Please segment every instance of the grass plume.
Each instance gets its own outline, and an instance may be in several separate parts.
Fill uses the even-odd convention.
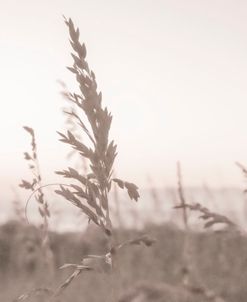
[[[113,140],[110,140],[109,136],[112,120],[112,116],[108,109],[102,105],[102,93],[98,92],[96,78],[94,73],[90,68],[85,57],[87,53],[85,44],[79,41],[80,34],[79,29],[75,27],[71,19],[67,20],[65,17],[65,23],[69,29],[70,41],[73,52],[71,55],[73,59],[73,65],[67,68],[74,75],[79,87],[79,93],[74,93],[66,92],[66,97],[72,104],[74,109],[66,112],[66,113],[82,132],[78,135],[69,130],[65,133],[58,133],[62,142],[69,145],[76,153],[80,155],[82,161],[87,160],[89,169],[88,173],[83,175],[75,169],[70,167],[56,173],[66,178],[71,180],[70,187],[60,186],[56,193],[63,197],[77,207],[87,216],[89,221],[91,221],[99,227],[107,237],[108,241],[108,250],[105,255],[93,255],[90,266],[83,265],[85,259],[79,264],[68,264],[61,268],[74,267],[74,271],[59,288],[56,292],[56,296],[64,289],[84,270],[95,270],[94,262],[101,259],[112,271],[115,253],[128,243],[117,245],[114,241],[113,228],[110,214],[109,199],[109,194],[112,188],[112,182],[114,182],[122,189],[126,189],[130,199],[137,201],[139,198],[138,188],[135,184],[113,177],[114,162],[117,155],[117,146]],[[129,242],[128,244],[147,242],[147,238],[139,238]],[[88,143],[82,138],[86,137]]]

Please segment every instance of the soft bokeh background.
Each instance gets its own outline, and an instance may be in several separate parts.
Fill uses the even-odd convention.
[[[58,82],[63,80],[71,90],[75,88],[73,75],[64,67],[72,65],[68,34],[62,15],[72,18],[80,30],[81,38],[86,44],[88,52],[88,62],[96,74],[98,85],[103,94],[103,102],[114,115],[111,134],[118,146],[115,174],[122,179],[136,183],[140,188],[140,202],[127,201],[126,194],[113,190],[111,197],[112,217],[116,242],[122,242],[146,232],[158,240],[153,248],[135,246],[120,253],[118,272],[112,287],[107,274],[90,273],[77,278],[61,297],[60,301],[109,301],[110,288],[116,286],[119,295],[138,281],[147,281],[151,284],[166,282],[170,285],[181,286],[182,269],[192,263],[191,276],[195,286],[201,284],[221,295],[229,302],[246,301],[246,252],[247,204],[243,189],[247,187],[243,173],[235,164],[235,160],[247,165],[247,121],[246,117],[247,41],[246,29],[247,1],[209,0],[131,0],[71,0],[39,1],[35,0],[9,1],[0,0],[0,80],[1,86],[0,134],[1,140],[0,159],[0,300],[9,301],[40,286],[46,286],[54,290],[69,276],[70,271],[57,269],[65,263],[78,263],[85,254],[105,254],[108,250],[105,238],[98,228],[89,225],[86,216],[54,194],[52,187],[44,189],[51,212],[49,235],[52,259],[49,268],[51,272],[44,271],[44,258],[37,203],[30,201],[27,212],[30,225],[27,224],[24,209],[29,192],[17,189],[21,179],[30,179],[27,163],[23,157],[23,152],[30,149],[30,137],[21,127],[25,125],[32,127],[35,131],[43,180],[45,184],[62,181],[53,172],[67,167],[68,148],[58,141],[57,130],[64,131],[66,127],[62,109],[66,103],[60,94],[61,88]],[[177,189],[176,163],[180,159],[185,198],[190,203],[199,202],[218,213],[226,215],[239,225],[241,232],[230,231],[224,232],[203,231],[203,222],[198,217],[198,213],[189,213],[189,227],[192,233],[185,232],[180,210],[174,210],[174,205],[180,202]],[[186,264],[187,252],[190,259]]]

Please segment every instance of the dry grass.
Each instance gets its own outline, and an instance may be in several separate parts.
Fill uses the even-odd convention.
[[[73,273],[55,290],[51,291],[41,287],[19,296],[18,301],[26,300],[40,292],[52,293],[49,300],[54,300],[83,272],[88,271],[110,273],[108,278],[112,288],[107,301],[116,301],[117,297],[114,273],[116,269],[115,259],[120,249],[126,246],[144,244],[149,247],[154,241],[146,235],[119,243],[116,238],[112,224],[109,201],[109,196],[113,181],[120,189],[126,189],[130,199],[137,201],[139,197],[138,188],[135,184],[113,177],[113,168],[115,159],[117,155],[117,147],[113,140],[108,139],[112,120],[112,116],[106,107],[102,107],[102,93],[98,92],[95,74],[90,68],[86,60],[86,45],[79,42],[79,29],[75,28],[71,19],[64,19],[68,27],[70,36],[70,43],[73,49],[72,57],[74,61],[73,66],[67,68],[74,74],[79,87],[79,93],[63,92],[72,105],[65,112],[69,118],[69,124],[73,126],[65,134],[58,132],[61,141],[69,145],[80,158],[83,164],[90,168],[84,170],[84,174],[70,166],[63,170],[55,172],[71,182],[60,186],[56,193],[64,198],[84,213],[90,222],[94,223],[101,231],[107,242],[107,248],[103,254],[84,255],[79,263],[66,263],[62,265],[61,269],[73,268]],[[33,175],[33,181],[23,180],[20,186],[31,191],[39,205],[39,212],[43,220],[42,231],[42,244],[46,252],[49,248],[48,221],[50,214],[42,189],[40,170],[37,155],[37,146],[33,129],[29,127],[23,127],[31,136],[32,154],[25,152],[25,159],[30,162],[29,167]],[[46,253],[44,259],[48,258]],[[44,271],[48,274],[48,270]]]
[[[13,292],[11,297],[12,301],[85,301],[92,302],[102,300],[109,302],[162,302],[225,301],[221,296],[226,286],[221,284],[215,285],[207,278],[210,271],[208,267],[214,262],[216,271],[221,269],[219,263],[228,274],[231,267],[231,261],[227,255],[223,231],[215,241],[214,226],[222,225],[226,226],[225,230],[235,239],[242,235],[240,227],[230,219],[203,206],[199,203],[191,203],[186,201],[182,180],[181,165],[177,165],[179,203],[174,209],[181,210],[184,227],[183,231],[176,230],[174,234],[162,233],[163,229],[152,233],[158,238],[156,246],[148,251],[136,246],[151,246],[156,241],[151,237],[142,233],[118,231],[113,226],[109,195],[113,191],[117,201],[116,187],[125,190],[131,200],[138,201],[139,197],[138,187],[133,183],[114,177],[114,164],[117,154],[117,145],[110,137],[112,115],[102,102],[102,94],[98,90],[95,74],[90,68],[86,59],[87,53],[85,44],[80,42],[80,33],[71,20],[64,19],[69,31],[73,63],[68,69],[75,77],[78,87],[78,92],[71,92],[64,86],[63,96],[71,103],[65,110],[69,130],[65,133],[58,132],[61,142],[67,144],[79,160],[79,169],[68,165],[65,169],[55,172],[69,181],[65,184],[61,184],[55,192],[82,212],[89,222],[97,226],[98,237],[90,235],[88,240],[97,242],[95,250],[84,241],[84,246],[74,246],[77,253],[76,257],[67,251],[66,257],[59,257],[61,250],[56,251],[56,244],[52,245],[52,241],[59,236],[49,233],[49,220],[50,214],[47,200],[44,195],[34,130],[29,127],[24,127],[31,137],[31,152],[23,153],[33,176],[31,180],[22,180],[20,187],[30,191],[35,198],[42,221],[39,236],[34,229],[25,228],[20,236],[13,237],[14,244],[4,242],[2,233],[0,239],[10,250],[16,249],[20,252],[7,259],[17,264],[14,269],[21,274],[12,279],[18,278],[20,287],[17,298],[13,300]],[[189,216],[192,211],[199,213],[204,223],[204,228],[209,231],[210,239],[203,248],[210,251],[199,250],[205,234],[196,234],[191,230]],[[220,240],[221,256],[218,261],[210,261],[217,245]],[[66,239],[67,249],[71,252],[73,238],[78,239],[78,234],[70,235]],[[154,188],[151,193],[158,210],[159,200]],[[63,270],[55,272],[55,278],[50,274],[55,264]],[[26,286],[30,276],[34,279],[34,270],[38,276],[36,283],[32,282]],[[22,262],[27,269],[27,276],[18,265]],[[238,164],[246,178],[247,170],[243,165]],[[238,258],[235,266],[239,269],[243,263]],[[118,207],[116,216],[121,219]],[[41,263],[36,269],[32,269],[37,263]],[[236,297],[232,291],[229,296]],[[117,224],[122,226],[122,220]],[[66,270],[72,270],[69,275]],[[212,238],[213,244],[208,243]],[[93,281],[96,285],[92,286]]]
[[[156,284],[160,286],[164,284],[176,288],[181,288],[183,276],[181,270],[183,266],[183,252],[185,236],[185,232],[169,225],[159,226],[148,225],[143,231],[147,231],[158,240],[151,248],[144,248],[138,245],[132,245],[131,249],[127,248],[119,251],[118,255],[119,279],[119,286],[118,293],[124,293],[131,288],[136,288],[140,284],[147,284],[151,286]],[[246,238],[234,232],[216,233],[207,231],[202,233],[191,232],[191,240],[193,244],[193,262],[197,269],[197,274],[205,287],[223,297],[227,301],[238,302],[245,301],[246,291],[245,281],[247,277],[246,270],[246,261],[247,249]],[[17,268],[13,259],[20,253],[21,248],[15,236],[14,225],[0,227],[1,255],[0,278],[1,282],[0,289],[0,301],[12,301],[14,297],[23,293],[27,294],[33,291],[35,287],[31,281],[35,278],[34,274],[23,275],[23,271]],[[59,267],[73,259],[74,263],[79,263],[82,254],[89,255],[94,253],[103,254],[107,247],[107,242],[101,238],[100,233],[95,231],[82,234],[50,234],[51,240],[51,246],[55,256],[56,266]],[[110,289],[109,274],[92,272],[79,275],[70,285],[59,298],[61,302],[72,301],[76,302],[97,301],[107,301]],[[53,291],[65,279],[68,272],[64,270],[57,270],[54,281],[49,285],[48,289]],[[139,237],[141,233],[134,230],[128,230],[117,231],[117,235],[120,241],[124,242],[130,237]],[[20,226],[15,226],[21,234],[28,232]],[[7,265],[4,270],[3,264]],[[26,301],[36,301],[31,299]]]
[[[61,267],[64,268],[73,267],[75,270],[56,291],[56,295],[60,294],[74,279],[84,271],[97,271],[99,268],[98,262],[102,262],[100,268],[104,267],[104,270],[111,272],[115,266],[114,262],[114,258],[118,250],[127,244],[125,243],[120,245],[115,242],[110,212],[109,197],[113,182],[117,183],[121,189],[126,189],[130,198],[137,201],[139,197],[138,189],[135,184],[120,180],[112,177],[114,162],[117,155],[117,147],[113,140],[109,141],[109,134],[112,120],[112,116],[106,107],[102,107],[102,93],[97,91],[97,86],[95,74],[90,68],[86,60],[86,50],[85,43],[81,44],[79,40],[79,29],[76,29],[71,19],[65,19],[65,22],[69,29],[70,39],[70,43],[75,53],[71,54],[74,60],[73,66],[67,68],[74,74],[79,87],[79,93],[66,93],[67,98],[73,105],[72,110],[66,112],[74,123],[86,137],[88,141],[87,145],[82,139],[83,135],[76,135],[68,130],[66,134],[59,133],[61,141],[67,144],[80,155],[82,160],[88,160],[89,171],[85,176],[70,166],[66,170],[55,172],[58,174],[72,181],[67,187],[61,185],[59,190],[54,191],[77,207],[95,224],[101,229],[102,235],[107,237],[108,245],[107,251],[102,255],[88,255],[84,257],[79,264],[66,264]],[[116,300],[116,295],[113,290],[109,299]],[[147,239],[142,237],[139,241],[147,244]],[[128,241],[128,244],[133,244],[133,241]]]
[[[49,226],[49,221],[50,213],[48,203],[45,197],[44,193],[42,189],[42,180],[40,168],[37,151],[37,147],[34,130],[32,128],[25,126],[24,129],[31,137],[31,152],[25,152],[24,157],[27,162],[32,176],[32,180],[22,180],[20,187],[32,192],[36,201],[38,205],[38,209],[42,222],[40,229],[42,239],[41,248],[42,253],[41,264],[42,270],[44,273],[43,280],[44,284],[47,279],[47,273],[51,278],[54,270],[53,255],[50,247],[49,232],[48,234]],[[33,243],[33,248],[36,248]]]
[[[112,228],[109,207],[108,195],[112,185],[112,181],[117,181],[121,188],[126,187],[130,197],[136,200],[139,198],[137,187],[133,184],[114,179],[112,177],[114,160],[117,154],[116,149],[116,145],[113,140],[109,142],[109,133],[112,120],[112,116],[106,107],[102,108],[102,94],[97,92],[97,85],[94,72],[90,70],[86,58],[86,45],[79,42],[79,29],[75,29],[74,25],[71,19],[65,22],[69,28],[70,38],[70,42],[75,52],[72,56],[74,60],[73,67],[67,67],[76,76],[76,80],[79,84],[80,94],[74,93],[68,93],[68,97],[72,103],[76,106],[78,113],[74,110],[66,113],[75,120],[78,126],[88,138],[90,144],[86,145],[81,141],[70,131],[65,134],[59,133],[62,142],[67,144],[89,162],[90,170],[87,175],[81,175],[74,169],[69,166],[66,170],[55,172],[80,184],[78,185],[71,184],[71,189],[62,187],[55,192],[62,196],[84,212],[92,222],[99,226],[106,235],[110,237],[112,232]],[[83,116],[82,118],[79,113]]]
[[[208,301],[221,302],[225,302],[221,297],[215,297],[214,293],[207,292],[207,294],[199,288],[194,288],[188,289],[184,287],[180,286],[175,286],[165,283],[161,283],[151,284],[147,282],[141,282],[133,288],[118,301],[121,302],[167,302],[199,302],[197,301],[204,302]]]
[[[150,301],[157,302],[163,302],[168,301],[173,302],[191,302],[200,300],[201,302],[205,301],[222,302],[226,301],[222,297],[213,290],[209,289],[204,283],[198,272],[198,266],[195,262],[195,243],[193,234],[190,229],[187,209],[200,211],[204,214],[203,219],[208,220],[205,225],[206,228],[212,226],[217,223],[225,223],[233,228],[235,225],[226,217],[209,211],[209,210],[198,205],[194,206],[187,204],[183,188],[182,179],[181,166],[178,161],[177,167],[178,189],[178,194],[180,202],[179,206],[175,206],[176,209],[181,209],[182,213],[182,218],[184,225],[184,239],[182,249],[182,256],[181,277],[179,282],[175,286],[166,282],[139,282],[124,293],[119,302],[146,302]]]

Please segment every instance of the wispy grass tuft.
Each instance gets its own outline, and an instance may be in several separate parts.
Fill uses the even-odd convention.
[[[126,188],[131,199],[137,200],[139,197],[138,188],[134,184],[117,179],[112,179],[113,167],[114,161],[117,155],[117,147],[114,141],[109,139],[109,133],[112,120],[112,116],[106,107],[102,107],[102,93],[97,91],[97,86],[95,74],[90,68],[86,60],[86,50],[85,43],[81,44],[79,40],[79,29],[75,29],[72,19],[64,20],[69,29],[70,39],[70,43],[74,51],[71,55],[73,59],[73,66],[68,68],[74,75],[79,86],[80,94],[72,93],[68,93],[69,100],[76,106],[77,110],[80,114],[74,111],[67,112],[75,121],[89,141],[87,145],[81,141],[70,131],[65,134],[59,132],[60,140],[68,145],[81,155],[82,159],[85,158],[89,161],[90,172],[86,175],[82,175],[74,169],[69,167],[65,170],[56,173],[75,181],[79,182],[79,185],[70,184],[72,189],[65,188],[63,185],[56,193],[62,196],[73,204],[81,209],[88,217],[92,221],[97,225],[109,236],[111,236],[112,228],[109,207],[108,193],[111,189],[112,181],[116,181],[121,188]]]
[[[42,261],[44,265],[44,271],[52,273],[53,269],[53,254],[50,247],[49,230],[49,221],[50,215],[49,206],[42,189],[42,180],[40,168],[37,153],[37,146],[36,142],[35,133],[33,129],[24,125],[24,129],[31,137],[31,152],[24,152],[24,157],[27,162],[32,175],[32,180],[22,180],[19,186],[29,191],[31,191],[38,205],[38,209],[40,216],[42,220],[41,230],[42,238],[42,249],[43,257]]]
[[[74,75],[79,87],[79,93],[74,93],[66,92],[66,97],[73,105],[69,110],[65,112],[73,123],[77,125],[76,133],[69,130],[65,133],[58,132],[60,139],[63,143],[67,144],[80,156],[82,161],[86,159],[89,169],[88,173],[83,174],[71,167],[55,172],[65,178],[72,180],[69,186],[61,185],[59,190],[55,190],[57,194],[63,197],[81,210],[87,217],[89,221],[91,221],[99,227],[107,237],[108,245],[108,249],[104,255],[92,255],[84,256],[80,264],[65,264],[62,268],[73,267],[75,270],[57,290],[55,295],[59,295],[82,271],[98,271],[98,264],[99,260],[104,263],[106,270],[111,272],[114,267],[114,257],[119,249],[127,245],[138,244],[142,242],[149,247],[154,241],[147,236],[142,237],[119,244],[115,241],[110,213],[109,198],[109,194],[112,188],[112,182],[115,182],[119,188],[126,190],[131,200],[138,201],[139,197],[138,187],[134,184],[117,178],[113,178],[114,164],[117,154],[117,145],[109,137],[112,120],[112,115],[107,108],[102,105],[102,93],[98,92],[96,78],[94,73],[90,68],[87,62],[86,57],[87,53],[85,44],[79,41],[80,34],[79,29],[75,27],[71,19],[67,20],[65,17],[65,24],[69,27],[70,43],[73,50],[71,54],[73,61],[73,65],[67,68]],[[109,299],[116,300],[116,295],[111,293]],[[78,127],[82,133],[78,134]],[[91,264],[87,265],[89,259]]]

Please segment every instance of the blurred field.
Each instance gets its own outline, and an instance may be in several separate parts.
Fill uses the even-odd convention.
[[[118,265],[117,278],[114,278],[115,286],[119,294],[129,288],[138,281],[150,281],[150,283],[165,282],[172,284],[179,284],[181,277],[181,272],[183,265],[183,249],[185,236],[184,232],[170,223],[162,226],[146,225],[144,230],[140,231],[132,230],[117,230],[116,235],[119,242],[128,238],[132,238],[141,233],[148,233],[156,238],[157,242],[152,247],[134,246],[122,251],[118,256]],[[196,282],[199,278],[205,285],[220,294],[228,301],[238,302],[244,301],[247,294],[246,284],[247,276],[247,240],[242,236],[233,232],[215,233],[198,233],[194,232],[191,236],[191,250],[193,262],[196,269],[195,276]],[[38,230],[32,226],[28,226],[12,221],[0,226],[0,301],[10,301],[24,293],[38,286],[43,274],[42,269],[39,265],[39,254],[41,239]],[[48,288],[54,289],[69,276],[71,269],[59,270],[58,268],[65,263],[78,263],[83,255],[90,254],[103,254],[106,250],[106,242],[97,228],[89,227],[83,234],[71,233],[60,234],[51,232],[51,246],[55,256],[55,274],[46,273],[45,283]],[[107,296],[110,289],[109,279],[106,273],[85,272],[75,279],[58,301],[72,301],[76,302],[91,301],[107,301]],[[46,301],[41,299],[37,301]],[[31,299],[28,301],[36,301]]]
[[[150,177],[148,190],[140,190],[133,179],[123,179],[116,172],[115,160],[118,154],[116,138],[112,139],[110,133],[113,114],[102,102],[102,94],[97,82],[95,74],[88,63],[85,43],[80,41],[80,31],[71,19],[63,17],[68,30],[73,60],[67,68],[73,76],[79,89],[73,91],[61,82],[62,89],[61,93],[68,103],[64,109],[66,129],[58,131],[58,140],[70,147],[65,164],[54,173],[63,180],[49,182],[41,175],[46,166],[41,167],[39,159],[39,151],[34,128],[29,126],[23,127],[29,138],[30,147],[23,154],[30,173],[28,177],[20,177],[19,186],[30,196],[22,202],[18,196],[13,202],[12,214],[8,214],[3,207],[4,215],[0,214],[0,222],[6,219],[4,224],[0,224],[0,301],[21,302],[25,301],[42,302],[178,302],[235,302],[246,301],[247,291],[245,284],[247,279],[246,200],[246,187],[240,188],[215,189],[213,194],[205,184],[202,188],[184,189],[181,165],[177,161],[176,178],[176,189],[164,187],[160,195]],[[148,128],[144,127],[145,140],[149,145],[141,144],[142,152],[131,150],[131,160],[129,164],[122,162],[136,180],[139,172],[135,157],[141,157],[143,150],[147,149],[148,160],[143,160],[143,167],[150,161],[160,171],[167,168],[161,159],[155,163],[155,147],[145,134],[153,132],[148,118]],[[140,117],[134,107],[125,107],[134,113],[132,126],[130,115],[127,123],[132,131]],[[169,144],[161,130],[162,135],[153,136],[160,146]],[[247,168],[236,162],[246,180]],[[168,132],[177,140],[175,123]],[[138,133],[133,131],[132,136],[138,146]],[[199,144],[206,150],[207,141],[198,140]],[[183,141],[187,144],[186,135],[182,140],[178,139],[178,150]],[[125,148],[132,149],[132,144],[125,143]],[[203,137],[206,132],[200,130],[198,134]],[[171,147],[172,152],[178,157],[175,148]],[[183,123],[179,117],[179,131]],[[201,156],[199,149],[193,147],[197,152]],[[160,173],[153,173],[157,179]],[[183,112],[183,108],[179,106],[179,112]],[[158,148],[160,153],[164,156],[162,149]]]

